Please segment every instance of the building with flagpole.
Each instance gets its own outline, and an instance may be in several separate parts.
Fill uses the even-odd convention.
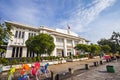
[[[27,25],[14,22],[6,21],[6,23],[8,23],[12,26],[12,30],[11,30],[14,35],[15,36],[12,36],[10,40],[8,42],[7,49],[5,57],[8,58],[13,58],[28,57],[33,57],[37,56],[37,54],[33,52],[28,50],[25,44],[26,40],[31,36],[34,36],[39,34],[40,33],[45,33],[50,35],[54,38],[54,42],[55,46],[54,50],[51,55],[52,56],[69,56],[71,52],[72,55],[76,55],[77,51],[74,49],[75,45],[80,44],[80,43],[83,44],[88,44],[89,42],[90,41],[86,39],[81,37],[77,34],[71,31],[70,30],[70,26],[68,26],[68,30],[58,29],[53,29],[42,26],[41,26],[38,28],[31,26]]]

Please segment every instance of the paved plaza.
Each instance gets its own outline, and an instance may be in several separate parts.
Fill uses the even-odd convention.
[[[120,59],[118,62],[114,61],[109,63],[106,63],[105,65],[99,66],[93,69],[89,70],[88,71],[75,76],[68,79],[66,80],[120,80]],[[115,73],[108,73],[106,70],[106,65],[110,65],[114,65]]]
[[[85,63],[86,64],[93,65],[93,62],[96,61],[100,61],[100,58],[96,58],[92,59],[84,60],[73,62],[67,62],[63,64],[53,65],[49,66],[49,69],[54,72],[54,74],[63,72],[68,71],[68,68],[73,68],[75,70],[79,69],[84,68]]]
[[[101,59],[98,58],[94,58],[96,59],[91,59],[79,61],[73,62],[67,62],[63,64],[51,65],[49,66],[49,70],[53,72],[54,76],[54,78],[56,74],[64,72],[68,72],[68,68],[73,68],[75,70],[82,68],[84,68],[84,64],[88,63],[89,64],[93,64],[94,61],[98,61]],[[4,72],[0,75],[4,77],[7,76],[7,72]],[[20,73],[20,71],[18,70],[14,73]],[[5,78],[4,80],[6,80]],[[1,80],[1,79],[0,78],[0,80]]]
[[[90,69],[76,75],[75,73],[74,77],[72,74],[72,76],[67,78],[68,79],[62,79],[65,80],[120,80],[120,60],[116,61],[114,61],[107,63],[102,64],[104,65],[100,65],[96,67],[90,67]],[[50,65],[49,67],[49,71],[50,69],[53,73],[55,78],[55,75],[59,73],[68,72],[68,68],[73,68],[73,70],[83,69],[85,66],[85,64],[93,65],[93,62],[96,61],[100,61],[100,58],[96,58],[94,59],[90,59],[81,61],[73,62],[67,62],[63,64],[54,65]],[[106,65],[114,65],[115,73],[108,73],[106,69]],[[5,78],[4,80],[6,80]]]

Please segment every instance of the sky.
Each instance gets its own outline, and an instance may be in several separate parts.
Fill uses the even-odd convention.
[[[86,39],[91,41],[91,43],[97,43],[97,41],[103,38],[105,38],[107,39],[111,37],[113,31],[118,32],[120,32],[120,0],[0,0],[0,17],[1,21],[7,20],[8,21],[12,21],[16,22],[33,26],[37,27],[41,26],[45,26],[49,28],[59,28],[68,30],[67,29],[67,25],[71,26],[70,27],[70,30],[78,34],[82,37],[86,38]]]

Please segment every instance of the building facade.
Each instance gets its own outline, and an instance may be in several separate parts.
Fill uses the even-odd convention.
[[[82,38],[77,34],[73,32],[67,30],[59,29],[52,29],[42,26],[38,28],[31,26],[26,25],[17,23],[15,22],[11,22],[7,21],[5,22],[11,24],[12,28],[12,30],[11,30],[14,36],[12,36],[10,40],[8,42],[6,54],[6,58],[10,58],[13,57],[11,58],[28,57],[33,57],[37,56],[37,54],[33,52],[28,50],[26,47],[25,43],[28,38],[32,36],[38,35],[40,33],[45,33],[51,35],[54,39],[55,48],[54,51],[53,51],[51,56],[69,56],[70,54],[75,55],[77,54],[77,51],[74,49],[75,45],[80,44],[78,43],[84,44],[88,44],[89,42],[89,41],[83,38]]]

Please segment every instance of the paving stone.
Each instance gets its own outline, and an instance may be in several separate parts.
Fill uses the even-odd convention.
[[[101,66],[95,68],[84,73],[80,74],[66,80],[120,80],[120,60],[117,61],[119,62],[116,62],[114,61]],[[108,73],[106,69],[106,65],[113,65],[115,70],[115,73]]]

